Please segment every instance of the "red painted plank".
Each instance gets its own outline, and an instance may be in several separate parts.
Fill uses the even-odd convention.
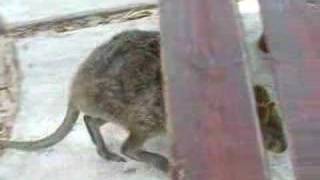
[[[320,4],[308,4],[303,0],[260,0],[262,13],[264,18],[265,29],[268,43],[274,60],[273,64],[274,76],[277,83],[277,91],[287,124],[289,141],[291,156],[297,180],[319,180],[320,176],[320,87],[319,79],[320,73]]]
[[[160,0],[163,58],[163,67],[167,109],[169,120],[170,133],[173,140],[173,155],[174,161],[172,171],[173,179],[204,180],[268,180],[263,159],[264,153],[261,141],[260,131],[258,127],[253,98],[252,86],[248,80],[242,43],[243,39],[238,20],[235,15],[235,9],[231,0]]]

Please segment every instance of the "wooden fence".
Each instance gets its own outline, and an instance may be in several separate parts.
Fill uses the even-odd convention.
[[[172,176],[173,180],[266,180],[270,179],[265,158],[265,151],[262,145],[262,140],[257,118],[251,81],[249,81],[243,44],[244,38],[236,6],[232,0],[160,0],[162,44],[163,48],[163,67],[166,95],[166,101],[170,134],[174,141],[173,148]],[[289,151],[295,174],[297,180],[320,180],[320,85],[319,81],[320,75],[320,2],[314,1],[312,5],[304,0],[260,0],[261,12],[263,19],[267,44],[270,49],[272,57],[271,63],[276,84],[276,90],[285,122],[289,143]]]

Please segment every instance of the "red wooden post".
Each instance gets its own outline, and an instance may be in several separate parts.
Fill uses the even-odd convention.
[[[274,74],[277,84],[277,90],[285,118],[288,130],[289,145],[295,173],[298,180],[319,180],[320,176],[320,85],[319,81],[320,75],[320,3],[316,4],[308,4],[303,0],[260,0],[267,38],[268,43],[274,60],[273,64]]]
[[[243,40],[235,8],[230,0],[160,0],[162,41],[163,51],[163,67],[166,95],[166,101],[169,120],[169,130],[174,142],[173,147],[173,153],[174,159],[172,171],[173,179],[178,180],[186,179],[191,180],[268,180],[263,159],[264,155],[253,97],[252,86],[248,80],[244,53],[242,44]]]

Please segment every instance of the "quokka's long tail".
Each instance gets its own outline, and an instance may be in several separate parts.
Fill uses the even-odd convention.
[[[0,148],[11,148],[26,151],[31,151],[49,147],[54,145],[62,140],[71,130],[75,123],[78,118],[80,111],[77,109],[70,103],[68,106],[68,108],[64,119],[63,122],[55,132],[48,136],[42,139],[33,141],[14,141],[0,140]]]

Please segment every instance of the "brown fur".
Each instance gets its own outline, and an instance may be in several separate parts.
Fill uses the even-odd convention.
[[[283,129],[282,120],[276,107],[276,104],[272,101],[270,96],[266,89],[263,86],[259,85],[255,85],[254,88],[255,95],[257,107],[258,116],[260,121],[260,126],[262,133],[264,141],[264,145],[266,149],[279,153],[285,151],[287,148],[287,144],[284,131]]]
[[[116,161],[125,161],[124,158],[110,151],[104,143],[99,128],[104,124],[110,121],[119,124],[128,130],[130,134],[128,138],[121,148],[123,154],[133,159],[151,164],[156,167],[164,171],[168,170],[169,164],[166,158],[158,154],[142,150],[143,143],[148,139],[166,131],[166,122],[162,92],[162,88],[160,58],[160,36],[159,32],[133,30],[123,32],[117,35],[107,43],[95,49],[86,60],[82,63],[74,77],[70,90],[70,96],[69,103],[65,118],[62,125],[51,135],[40,140],[23,142],[9,141],[0,141],[0,145],[4,148],[13,148],[23,150],[35,150],[51,146],[60,141],[70,132],[81,111],[85,114],[84,119],[87,128],[93,142],[97,147],[97,152],[105,159]],[[262,129],[270,124],[269,121],[273,121],[272,117],[273,113],[267,113],[267,115],[260,115],[262,124]],[[256,91],[258,104],[266,102],[270,102],[267,95],[260,95],[260,90]],[[268,135],[268,141],[277,142],[278,136]],[[268,130],[263,130],[262,133],[275,133]],[[260,103],[260,97],[267,98]],[[279,131],[276,127],[274,130]],[[258,108],[259,112],[263,112]]]

